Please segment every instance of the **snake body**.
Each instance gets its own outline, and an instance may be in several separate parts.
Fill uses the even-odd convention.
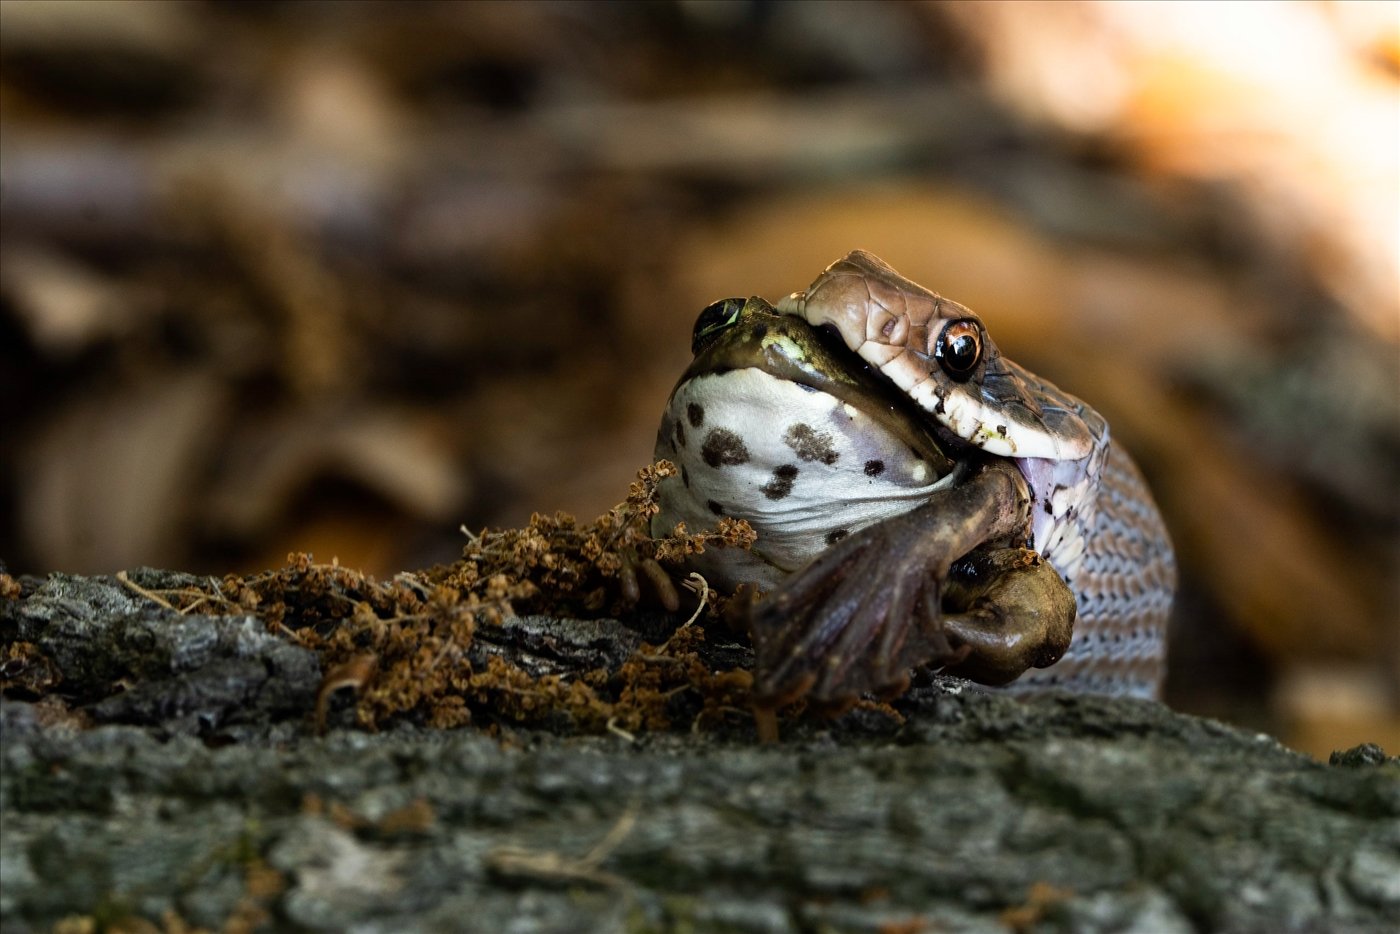
[[[1060,571],[1075,595],[1078,611],[1073,638],[1066,654],[1051,668],[1029,670],[1008,688],[1016,691],[1056,687],[1087,692],[1158,698],[1166,670],[1166,631],[1176,580],[1174,556],[1164,524],[1140,471],[1123,448],[1111,445],[1097,483],[1095,518],[1083,531],[1085,546],[1081,559],[1073,572]],[[1046,555],[1053,567],[1055,557]]]
[[[838,331],[845,344],[931,415],[945,444],[982,449],[986,454],[1014,459],[1032,494],[1031,544],[1067,582],[1075,597],[1078,613],[1069,650],[1049,668],[1029,670],[1009,687],[1018,691],[1048,688],[1157,697],[1165,674],[1166,629],[1176,578],[1174,555],[1165,526],[1141,473],[1126,452],[1112,443],[1106,421],[1088,405],[1001,356],[975,313],[912,282],[869,253],[855,251],[828,268],[806,291],[787,297],[777,309]]]

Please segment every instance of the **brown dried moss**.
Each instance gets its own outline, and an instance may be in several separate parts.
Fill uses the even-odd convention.
[[[18,641],[8,644],[0,658],[0,691],[25,697],[42,697],[62,680],[57,667],[37,646],[29,642]]]
[[[292,554],[286,567],[246,577],[228,575],[215,592],[197,588],[146,594],[182,612],[252,612],[267,622],[269,629],[319,653],[325,673],[317,706],[317,720],[323,724],[335,692],[351,687],[356,693],[356,718],[363,727],[374,728],[404,717],[436,728],[510,723],[584,732],[658,730],[672,727],[679,711],[696,727],[747,712],[750,675],[742,669],[714,672],[698,653],[705,640],[703,625],[687,623],[658,648],[646,644],[613,671],[601,668],[536,676],[502,655],[472,652],[479,626],[500,627],[509,616],[531,614],[571,617],[625,616],[634,610],[624,593],[628,571],[650,560],[672,565],[709,547],[749,547],[756,536],[745,522],[722,518],[717,529],[692,534],[681,525],[664,538],[651,538],[648,524],[657,511],[656,485],[676,469],[665,461],[641,469],[624,502],[592,522],[581,524],[568,514],[533,515],[526,528],[470,532],[462,559],[449,566],[399,574],[385,583],[334,563],[318,564],[307,554]]]

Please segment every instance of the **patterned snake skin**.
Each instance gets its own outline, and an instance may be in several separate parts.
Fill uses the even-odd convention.
[[[1085,692],[1157,697],[1165,671],[1166,627],[1176,582],[1175,562],[1169,538],[1144,479],[1129,455],[1112,445],[1100,477],[1097,513],[1080,570],[1067,582],[1076,596],[1078,612],[1072,644],[1062,660],[1047,669],[1032,669],[1007,688],[1014,691],[1060,688]]]

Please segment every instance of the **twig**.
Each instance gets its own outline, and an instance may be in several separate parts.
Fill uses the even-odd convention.
[[[639,809],[639,804],[635,800],[628,807],[609,831],[583,858],[580,863],[589,868],[595,868],[621,844],[634,829]]]
[[[715,713],[724,714],[734,714],[742,717],[749,715],[750,711],[728,705],[716,705],[702,708],[691,722],[691,734],[699,734],[701,722],[707,714]]]
[[[637,741],[636,735],[617,725],[618,716],[614,715],[609,718],[606,723],[606,728],[609,732],[622,738],[631,743],[635,744]]]
[[[706,606],[710,592],[708,584],[705,578],[697,572],[691,572],[682,584],[693,591],[698,587],[700,591],[700,602],[693,614],[678,630],[687,628],[697,621]]]
[[[115,576],[118,581],[134,592],[149,599],[161,606],[174,612],[179,612],[171,603],[162,597],[130,580],[126,571],[122,570],[117,572]]]
[[[681,632],[692,626],[699,618],[706,606],[710,590],[707,582],[703,576],[696,572],[691,572],[683,583],[688,589],[700,591],[700,602],[696,609],[689,619],[674,631],[671,635],[656,651],[657,656],[663,656],[672,640]],[[659,658],[653,660],[663,660]]]
[[[501,847],[487,854],[486,861],[489,867],[503,874],[569,882],[589,882],[610,887],[623,887],[628,883],[625,878],[597,869],[634,829],[639,808],[637,803],[633,802],[603,838],[581,857],[571,858],[554,851],[538,851],[514,847]]]

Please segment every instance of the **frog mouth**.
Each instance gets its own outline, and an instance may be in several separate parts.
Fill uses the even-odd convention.
[[[939,439],[941,427],[895,386],[884,374],[847,347],[834,327],[814,327],[802,319],[774,313],[755,316],[728,340],[711,346],[698,355],[677,384],[677,389],[690,380],[745,369],[755,369],[809,392],[827,395],[869,418],[880,429],[896,437],[926,461],[937,477],[946,477],[956,465]]]

